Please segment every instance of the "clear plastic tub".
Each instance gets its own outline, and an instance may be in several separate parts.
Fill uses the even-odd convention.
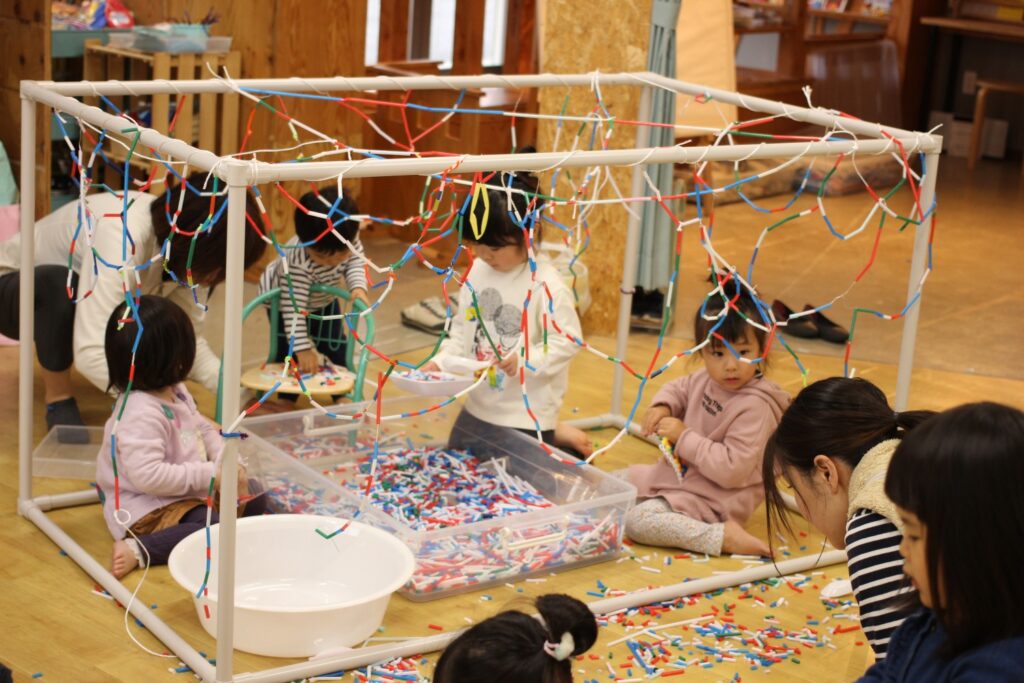
[[[300,512],[355,518],[393,533],[409,545],[418,560],[415,574],[401,592],[412,600],[430,600],[571,566],[578,566],[612,559],[620,553],[625,513],[635,500],[636,488],[591,466],[563,463],[551,457],[532,438],[513,432],[499,443],[491,442],[473,452],[482,462],[477,469],[524,483],[543,498],[549,507],[513,511],[506,515],[432,529],[417,528],[416,520],[374,504],[352,483],[357,475],[355,464],[372,453],[375,428],[372,418],[354,423],[332,419],[315,410],[247,419],[243,427],[281,451],[261,459],[262,479],[271,496],[271,507],[282,512]],[[399,449],[444,447],[459,408],[452,407],[415,417],[411,415],[431,404],[430,400],[407,398],[383,402],[382,414],[405,416],[381,425],[381,454]],[[354,404],[336,408],[351,415],[373,406]]]
[[[33,476],[94,481],[96,472],[96,461],[104,431],[103,427],[76,427],[60,426],[51,430],[33,452],[32,458]]]
[[[164,27],[137,27],[133,28],[135,49],[147,52],[189,53],[201,53],[207,50],[208,37],[205,27],[201,25],[183,24],[175,24]]]

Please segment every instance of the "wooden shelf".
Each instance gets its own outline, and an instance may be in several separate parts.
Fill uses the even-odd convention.
[[[770,24],[767,25],[751,27],[739,26],[734,26],[734,32],[736,35],[751,34],[781,33],[794,29],[794,26],[787,24]]]
[[[877,25],[886,26],[890,23],[891,17],[853,12],[842,12],[826,10],[808,9],[808,16],[814,18],[827,19],[846,22],[861,23],[868,23]]]

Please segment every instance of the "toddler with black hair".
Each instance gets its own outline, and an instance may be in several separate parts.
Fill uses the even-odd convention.
[[[206,525],[206,498],[211,479],[219,478],[219,463],[224,441],[215,425],[201,415],[184,382],[192,367],[196,352],[196,339],[191,320],[179,306],[162,296],[144,295],[128,303],[121,303],[110,315],[105,332],[105,349],[111,387],[120,392],[111,417],[107,421],[97,461],[96,483],[103,501],[103,514],[114,541],[111,572],[119,579],[140,565],[166,564],[170,552],[182,539]],[[257,496],[246,503],[244,515],[262,514],[266,509],[265,496]],[[249,482],[242,467],[238,471],[239,498],[249,496]],[[214,511],[211,522],[219,521]]]
[[[550,594],[538,597],[535,604],[539,616],[535,617],[516,610],[505,611],[470,628],[447,647],[438,659],[432,683],[572,683],[572,658],[587,652],[597,640],[597,625],[595,617],[585,603],[566,595]]]
[[[637,487],[640,499],[626,516],[626,534],[634,541],[651,545],[666,546],[717,555],[723,552],[768,555],[768,545],[742,528],[763,497],[761,482],[761,460],[764,446],[789,403],[789,396],[773,383],[764,378],[766,335],[761,314],[752,293],[724,284],[709,295],[694,316],[694,332],[705,367],[685,377],[668,382],[655,395],[642,420],[642,433],[654,434],[668,444],[663,458],[653,465],[632,465],[627,479]]]
[[[362,254],[363,248],[359,236],[360,223],[351,217],[360,212],[353,198],[344,192],[339,196],[337,187],[331,186],[305,193],[300,199],[294,215],[296,236],[284,243],[285,257],[276,259],[268,265],[260,280],[260,293],[281,287],[280,312],[277,328],[271,332],[278,335],[277,353],[273,361],[282,362],[288,353],[289,338],[294,334],[293,359],[298,371],[307,375],[318,371],[321,353],[335,365],[344,366],[346,353],[345,321],[341,318],[321,319],[341,314],[336,297],[328,293],[310,291],[314,284],[333,286],[343,285],[354,298],[368,305],[367,280],[363,261],[355,254]]]

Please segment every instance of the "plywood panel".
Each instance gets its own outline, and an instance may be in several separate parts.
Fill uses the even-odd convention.
[[[628,3],[600,0],[590,3],[586,12],[580,12],[578,4],[567,0],[553,0],[545,4],[541,26],[542,60],[541,69],[546,72],[569,73],[639,71],[645,69],[651,7],[650,0]],[[594,301],[583,320],[586,333],[609,332],[614,329],[617,314],[627,214],[619,204],[599,208],[591,213],[590,226],[593,245],[583,258],[590,272],[590,288]],[[630,119],[637,115],[640,93],[638,88],[601,88],[605,106],[616,117]],[[562,109],[565,90],[552,88],[540,91],[541,113],[556,114]],[[595,106],[594,95],[586,88],[575,88],[570,99],[569,110],[575,114],[585,114]],[[626,148],[634,146],[634,130],[620,125],[609,142],[611,148]],[[538,127],[539,149],[551,151],[555,132],[554,123],[545,120]],[[626,192],[630,186],[630,175],[628,169],[617,169],[612,172],[619,188]],[[566,150],[572,142],[565,137],[573,132],[563,131],[560,147]],[[563,194],[571,190],[566,182],[561,182],[557,191]],[[560,218],[571,222],[571,216],[567,213]],[[600,34],[601,40],[592,39]]]

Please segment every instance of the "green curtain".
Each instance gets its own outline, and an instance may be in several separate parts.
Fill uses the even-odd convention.
[[[643,206],[640,235],[639,264],[636,285],[646,290],[667,288],[671,271],[674,248],[674,227],[668,215],[655,202],[645,202]],[[672,78],[676,76],[676,28],[682,0],[654,0],[652,8],[651,29],[647,70]],[[675,93],[655,87],[652,99],[652,122],[673,123],[675,119]],[[648,165],[648,174],[664,196],[672,193],[673,164]],[[651,128],[649,146],[654,147],[672,146],[674,142],[674,129],[658,127]],[[647,186],[645,193],[654,194]]]

